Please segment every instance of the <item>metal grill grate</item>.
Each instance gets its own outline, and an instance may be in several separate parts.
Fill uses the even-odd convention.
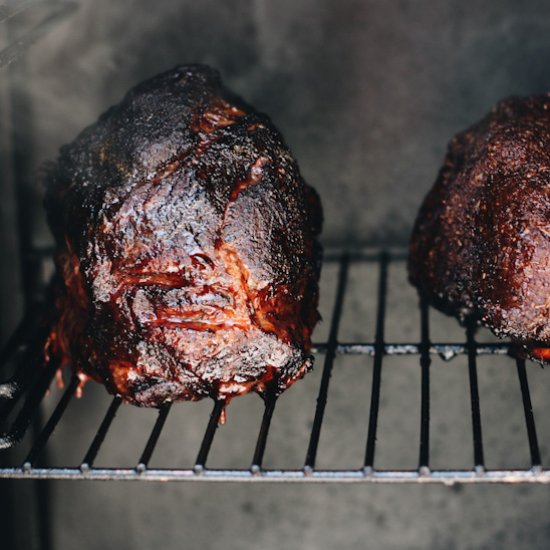
[[[479,355],[502,355],[504,361],[513,365],[513,359],[506,357],[511,345],[505,342],[481,344],[475,341],[476,327],[472,324],[467,325],[464,343],[434,343],[430,341],[429,306],[420,302],[420,342],[387,343],[385,337],[388,285],[388,268],[391,262],[405,259],[402,253],[382,251],[374,253],[345,253],[329,255],[324,262],[338,265],[338,275],[328,340],[315,346],[316,353],[325,358],[308,442],[304,439],[305,461],[293,469],[269,469],[262,466],[273,416],[277,413],[277,399],[273,396],[267,396],[254,452],[250,462],[239,469],[210,469],[207,463],[224,405],[221,401],[215,402],[193,466],[188,468],[150,468],[149,464],[171,409],[171,404],[161,408],[142,453],[131,468],[97,468],[94,463],[121,404],[119,396],[113,398],[79,467],[36,467],[37,460],[53,434],[78,386],[78,378],[73,376],[48,420],[34,437],[26,458],[18,464],[0,468],[0,478],[38,478],[115,480],[210,481],[366,482],[477,483],[550,483],[550,470],[543,469],[527,376],[525,360],[515,360],[526,428],[525,441],[529,447],[531,468],[522,469],[487,469],[485,465],[477,365]],[[316,468],[318,449],[330,387],[331,375],[339,358],[348,354],[372,357],[373,364],[368,421],[365,427],[366,445],[363,464],[354,469],[329,470]],[[467,357],[471,416],[473,463],[470,469],[430,469],[430,365],[435,354],[449,358],[461,355]],[[375,464],[384,357],[394,355],[409,355],[412,362],[418,360],[421,379],[419,457],[417,468],[410,470],[390,470]],[[36,308],[31,310],[0,356],[2,367],[12,363],[13,374],[10,380],[0,385],[0,417],[9,427],[0,438],[0,449],[14,447],[32,423],[54,375],[55,367],[39,368],[45,329],[40,323]],[[367,262],[378,267],[378,288],[365,290],[377,293],[375,333],[373,342],[344,343],[338,339],[350,264]],[[303,403],[304,407],[313,407],[314,403]],[[316,368],[320,368],[321,361],[319,356]]]

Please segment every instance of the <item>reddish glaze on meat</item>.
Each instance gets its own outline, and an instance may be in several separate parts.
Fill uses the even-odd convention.
[[[462,317],[472,315],[499,336],[509,337],[523,349],[525,354],[542,362],[550,360],[550,208],[550,95],[523,98],[516,97],[501,101],[482,121],[452,139],[444,165],[434,186],[426,198],[418,216],[411,240],[409,263],[410,280],[431,303],[445,312]]]
[[[48,174],[46,208],[58,247],[56,258],[58,271],[56,320],[50,338],[52,351],[78,371],[104,384],[108,390],[137,405],[154,406],[177,400],[195,400],[207,396],[226,399],[251,391],[283,391],[311,367],[311,333],[318,319],[317,309],[320,250],[316,240],[321,224],[321,207],[316,193],[302,180],[296,163],[279,133],[265,115],[260,115],[221,86],[217,73],[206,66],[182,66],[138,85],[71,144],[63,147],[58,161]]]

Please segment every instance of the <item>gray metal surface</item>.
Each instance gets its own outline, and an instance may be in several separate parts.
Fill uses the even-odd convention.
[[[41,20],[37,23],[27,28],[20,29],[18,34],[11,33],[9,44],[0,50],[0,69],[9,66],[21,56],[34,44],[49,32],[55,28],[59,23],[76,10],[77,4],[73,2],[52,1],[47,3],[39,0],[32,1],[23,1],[5,5],[0,5],[0,24],[15,18],[21,14],[33,9],[41,9],[45,12]]]

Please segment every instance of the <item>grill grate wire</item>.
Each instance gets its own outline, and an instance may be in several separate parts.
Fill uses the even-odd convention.
[[[420,300],[420,343],[386,343],[385,337],[388,285],[388,267],[392,261],[405,259],[402,253],[383,251],[370,254],[345,252],[328,256],[325,261],[338,264],[338,277],[328,340],[315,346],[316,351],[325,355],[321,379],[304,464],[294,469],[265,469],[262,465],[272,419],[276,411],[277,400],[275,395],[263,395],[264,410],[251,462],[240,469],[212,469],[207,467],[208,457],[226,404],[221,400],[214,403],[193,468],[150,468],[149,464],[171,409],[171,404],[161,407],[145,446],[134,468],[95,468],[94,463],[122,402],[118,395],[112,399],[79,467],[36,467],[36,463],[65,412],[78,387],[79,379],[74,374],[42,430],[34,437],[30,450],[22,464],[0,468],[0,478],[195,481],[349,482],[402,483],[550,483],[550,470],[543,470],[527,375],[525,361],[517,358],[516,366],[523,407],[531,467],[527,469],[485,469],[480,400],[477,372],[477,357],[481,355],[506,355],[511,347],[508,343],[478,344],[475,339],[476,324],[467,322],[464,343],[434,343],[430,341],[429,318],[430,307]],[[373,366],[364,462],[362,467],[355,469],[323,470],[315,467],[332,372],[338,356],[345,354],[373,356]],[[414,355],[418,357],[421,375],[419,459],[417,470],[391,470],[375,468],[375,459],[384,356],[391,355]],[[434,354],[467,355],[472,425],[473,468],[459,470],[430,469],[430,369]],[[0,356],[3,366],[11,361],[17,363],[11,378],[0,386],[0,420],[6,420],[18,402],[23,401],[9,428],[0,435],[0,448],[12,448],[24,435],[40,408],[40,404],[53,378],[56,365],[40,369],[39,365],[45,329],[37,320],[37,314],[34,310],[23,321]],[[349,265],[353,262],[370,262],[378,266],[378,279],[374,342],[343,343],[337,340],[348,280]]]

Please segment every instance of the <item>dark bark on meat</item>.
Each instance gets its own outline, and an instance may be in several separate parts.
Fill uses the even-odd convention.
[[[434,186],[426,198],[418,216],[411,240],[409,264],[410,280],[431,303],[445,312],[461,317],[473,315],[499,336],[507,336],[525,348],[530,356],[542,361],[550,359],[550,351],[544,347],[550,340],[550,95],[523,98],[511,98],[501,102],[480,122],[451,140],[444,165]]]
[[[78,371],[105,384],[108,390],[137,405],[154,406],[180,399],[194,400],[207,396],[225,399],[251,391],[283,391],[310,368],[311,332],[318,319],[317,309],[320,249],[315,239],[321,228],[321,208],[316,192],[302,181],[296,162],[273,124],[222,87],[217,73],[205,66],[182,66],[138,85],[72,143],[62,148],[58,161],[48,174],[46,208],[58,244],[57,263],[59,278],[56,320],[50,346]]]

